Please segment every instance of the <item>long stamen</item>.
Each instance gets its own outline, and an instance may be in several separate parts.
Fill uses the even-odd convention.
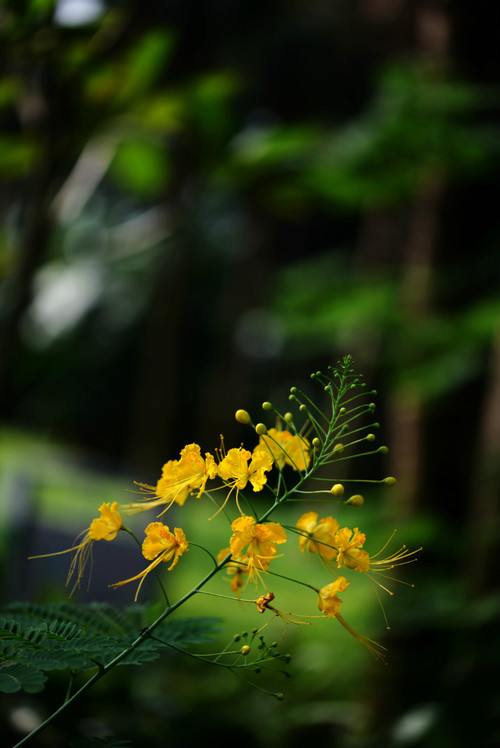
[[[379,643],[354,630],[339,613],[336,617],[339,623],[361,643],[366,646],[376,659],[383,661],[385,661],[386,653],[387,649]]]

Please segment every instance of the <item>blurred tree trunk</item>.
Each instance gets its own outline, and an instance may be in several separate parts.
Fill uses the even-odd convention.
[[[500,327],[492,343],[486,386],[483,399],[475,450],[474,468],[471,476],[469,512],[466,524],[468,538],[464,544],[467,549],[474,549],[473,553],[464,553],[464,574],[470,590],[477,596],[498,584],[498,564],[500,560],[500,535],[499,531],[500,517]]]
[[[439,227],[439,215],[444,183],[437,178],[421,196],[417,197],[409,210],[407,232],[403,244],[399,293],[399,307],[408,318],[424,318],[431,313],[433,272],[436,257]],[[398,476],[398,484],[388,497],[393,512],[403,518],[412,516],[418,506],[418,497],[422,495],[425,457],[423,451],[424,395],[418,388],[408,385],[395,386],[389,404],[390,443],[391,447],[389,473]],[[408,361],[407,366],[411,369],[412,361]],[[421,362],[415,361],[416,366]]]
[[[0,418],[9,418],[11,412],[14,368],[19,348],[22,319],[31,301],[34,276],[44,261],[52,225],[50,206],[55,193],[56,178],[61,157],[61,141],[59,136],[63,120],[55,93],[56,89],[49,67],[41,64],[37,71],[30,69],[26,75],[26,90],[19,104],[19,113],[23,128],[38,140],[39,146],[38,159],[27,187],[19,219],[19,241],[16,261],[4,290],[4,305],[0,312]]]
[[[440,212],[445,181],[438,174],[417,194],[405,213],[400,207],[367,213],[363,219],[358,252],[362,264],[390,263],[398,259],[399,285],[399,310],[409,318],[425,318],[430,312],[432,300],[432,286],[440,224]],[[364,0],[360,5],[360,17],[374,32],[373,46],[377,48],[377,58],[383,58],[413,48],[418,58],[432,62],[437,70],[447,64],[450,32],[446,3],[442,0],[430,0],[417,4],[402,0]],[[397,476],[398,484],[388,495],[391,512],[402,517],[409,517],[416,509],[421,489],[424,458],[422,447],[422,437],[424,401],[420,392],[410,385],[394,387],[388,406],[389,416],[389,430],[388,441],[391,446],[388,473]],[[411,371],[412,361],[407,361],[406,365]]]

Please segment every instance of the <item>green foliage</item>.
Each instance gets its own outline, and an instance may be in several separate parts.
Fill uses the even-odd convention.
[[[131,137],[122,141],[118,146],[111,168],[111,175],[118,184],[132,193],[141,196],[150,196],[156,194],[167,184],[169,175],[169,165],[166,155],[160,145],[156,144],[153,140],[139,137]]]
[[[363,273],[349,266],[347,260],[327,254],[291,264],[281,272],[275,286],[275,311],[280,315],[283,328],[290,342],[317,356],[342,345],[349,339],[368,345],[384,330],[389,331],[385,345],[386,362],[390,362],[389,373],[395,386],[408,385],[428,401],[455,389],[476,376],[481,365],[481,354],[494,336],[500,314],[500,302],[497,295],[466,301],[456,310],[443,309],[417,315],[412,306],[401,303],[399,279],[390,277],[387,273]],[[461,282],[466,285],[465,273]]]
[[[13,603],[6,607],[0,619],[0,690],[11,693],[22,689],[30,693],[42,691],[46,680],[45,672],[53,670],[67,670],[75,673],[105,666],[133,644],[139,638],[141,631],[149,616],[149,610],[145,607],[121,610],[107,603],[93,603],[78,606],[64,602],[56,604]],[[190,644],[200,644],[211,640],[217,629],[218,619],[210,618],[193,618],[164,621],[156,630],[158,639],[153,640],[146,638],[122,660],[121,664],[137,665],[157,659],[160,648],[173,644],[178,648]]]
[[[269,207],[278,207],[290,197],[294,205],[324,203],[352,210],[398,204],[425,190],[436,178],[453,175],[462,176],[477,173],[489,165],[487,160],[498,153],[498,141],[470,124],[470,115],[483,103],[475,90],[464,83],[448,78],[432,67],[419,64],[392,64],[380,75],[372,103],[360,117],[335,127],[312,125],[266,125],[242,133],[233,145],[232,165],[237,180],[251,182],[259,178],[273,179],[273,183],[264,185],[264,197]]]

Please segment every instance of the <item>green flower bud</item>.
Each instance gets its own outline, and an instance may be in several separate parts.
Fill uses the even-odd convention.
[[[250,653],[251,649],[249,645],[243,645],[240,650],[240,653],[245,656],[246,656]]]
[[[271,411],[273,406],[272,405],[270,402],[266,401],[262,403],[262,409],[265,411]]]
[[[339,443],[334,446],[333,451],[334,454],[343,454],[344,450],[344,445],[341,443]]]
[[[383,480],[384,484],[388,485],[389,486],[394,486],[396,483],[397,482],[395,477],[394,477],[391,476],[387,477]]]
[[[319,449],[321,446],[321,441],[318,437],[314,437],[312,441],[312,444],[314,448]]]
[[[293,414],[290,412],[286,412],[283,417],[285,421],[285,422],[289,424],[293,422]]]
[[[365,439],[370,442],[373,442],[375,439],[376,438],[374,434],[373,433],[369,433],[371,434],[366,435]]]
[[[382,446],[378,448],[377,452],[378,452],[385,455],[388,454],[388,450],[389,451],[387,446]]]
[[[267,434],[267,427],[262,423],[258,423],[255,428],[256,433],[260,436]]]

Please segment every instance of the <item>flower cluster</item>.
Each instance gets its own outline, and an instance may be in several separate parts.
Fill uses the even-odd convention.
[[[319,373],[312,375],[329,397],[328,407],[320,407],[307,395],[295,388],[291,388],[290,399],[297,407],[303,423],[298,429],[293,413],[279,413],[269,401],[262,404],[264,412],[273,416],[274,424],[254,423],[248,411],[238,410],[235,415],[237,422],[250,427],[258,439],[251,450],[242,445],[226,449],[223,439],[219,449],[205,453],[197,443],[187,444],[180,452],[179,458],[166,461],[156,484],[138,484],[139,499],[119,507],[117,502],[101,504],[100,517],[94,520],[73,547],[59,553],[73,552],[68,581],[76,574],[73,590],[80,584],[95,541],[114,539],[120,531],[136,536],[123,524],[122,516],[154,510],[157,518],[145,527],[145,540],[140,545],[143,558],[150,563],[129,578],[110,584],[115,588],[137,581],[136,601],[146,577],[154,570],[167,602],[166,616],[195,593],[218,594],[201,589],[219,572],[224,571],[235,600],[257,603],[258,613],[268,613],[296,623],[308,614],[285,613],[270,605],[275,596],[268,588],[268,580],[277,577],[288,579],[314,591],[321,617],[336,619],[377,657],[383,657],[383,647],[350,627],[341,614],[342,594],[352,582],[347,577],[353,572],[353,580],[364,574],[371,582],[395,567],[413,561],[415,552],[403,547],[382,559],[381,555],[387,544],[373,556],[365,549],[366,535],[356,527],[342,526],[339,518],[330,515],[320,518],[314,508],[302,513],[294,525],[289,526],[270,518],[289,501],[318,502],[355,507],[363,506],[364,497],[356,492],[345,498],[346,485],[356,480],[342,476],[342,461],[370,454],[388,452],[386,447],[371,448],[377,423],[362,424],[361,417],[374,414],[374,404],[366,401],[367,391],[353,372],[350,359],[346,359],[326,375]],[[217,513],[229,518],[231,533],[225,547],[215,553],[187,539],[183,529],[176,527],[172,530],[158,519],[175,504],[176,515],[190,510],[184,506],[189,496],[217,503]],[[204,548],[215,564],[201,582],[172,606],[157,573],[164,563],[171,572],[191,546]],[[329,579],[319,586],[306,579],[289,579],[275,564],[287,542],[287,531],[298,534],[298,551],[318,557]],[[242,597],[249,582],[265,591],[255,600],[247,600]],[[390,477],[363,482],[393,485],[396,481]],[[392,594],[383,583],[378,586]]]

